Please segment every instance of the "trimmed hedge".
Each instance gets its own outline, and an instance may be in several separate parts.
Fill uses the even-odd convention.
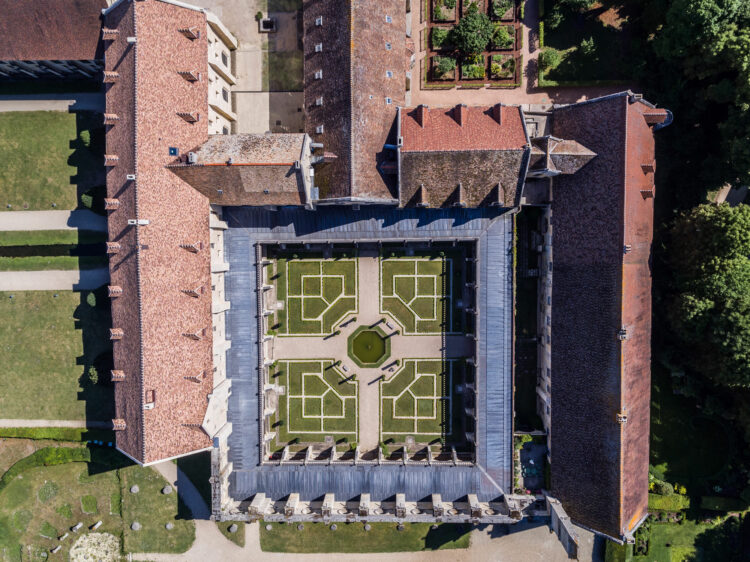
[[[657,494],[649,493],[648,498],[648,509],[655,511],[668,511],[675,512],[687,509],[690,507],[690,499],[688,496],[675,494],[667,496]]]
[[[539,48],[542,49],[544,48],[544,22],[539,22]]]
[[[78,441],[96,440],[107,441],[114,441],[114,432],[109,430],[76,428],[31,427],[33,428],[0,428],[0,438],[23,438],[35,440]]]
[[[700,507],[706,510],[722,512],[737,511],[743,511],[748,509],[748,504],[739,498],[716,496],[702,496]]]
[[[8,470],[0,479],[0,492],[13,480],[21,473],[32,468],[43,466],[49,466],[69,463],[70,462],[89,462],[91,459],[90,449],[83,447],[45,447],[22,459],[11,466]]]

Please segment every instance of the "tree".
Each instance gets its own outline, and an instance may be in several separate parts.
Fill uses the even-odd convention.
[[[582,54],[588,57],[593,57],[596,53],[596,45],[593,36],[582,40],[579,47]]]
[[[539,67],[543,70],[549,70],[558,66],[562,59],[561,53],[556,49],[548,47],[541,51],[538,57],[538,61]]]
[[[458,24],[451,30],[449,38],[451,44],[455,45],[457,49],[461,54],[466,56],[479,54],[485,51],[492,38],[494,31],[494,27],[489,17],[485,14],[479,12],[476,2],[472,2],[469,7],[466,13],[460,20]]]
[[[456,62],[454,58],[450,57],[440,57],[440,58],[436,67],[439,76],[442,76],[452,71],[456,68]]]
[[[588,10],[593,4],[595,0],[560,0],[559,4],[571,10],[577,11],[581,11]]]
[[[702,205],[682,214],[675,222],[670,232],[671,252],[669,259],[674,275],[674,293],[669,301],[668,315],[680,344],[680,351],[686,365],[717,383],[725,386],[750,388],[750,206],[744,205],[733,207],[722,205]]]

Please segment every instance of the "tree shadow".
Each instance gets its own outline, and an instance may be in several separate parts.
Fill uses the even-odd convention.
[[[463,536],[471,532],[473,526],[466,524],[441,524],[435,528],[431,528],[428,532],[425,538],[425,550],[435,550],[439,549],[444,545],[448,543],[457,541]]]
[[[70,177],[70,182],[76,186],[76,194],[77,208],[89,209],[101,215],[105,215],[104,204],[104,198],[106,194],[104,159],[105,147],[105,129],[102,122],[102,114],[96,111],[73,111],[76,117],[76,139],[70,141],[69,146],[73,151],[68,160],[68,164],[76,167],[76,174]]]

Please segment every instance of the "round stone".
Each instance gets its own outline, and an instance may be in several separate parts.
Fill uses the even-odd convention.
[[[369,524],[365,524],[364,526],[364,530],[366,531],[370,531],[371,529],[371,525]]]
[[[134,494],[139,492],[139,488],[138,485],[134,485],[130,488],[130,492]]]
[[[266,531],[271,531],[273,527],[272,526],[271,524],[267,524],[265,527]]]
[[[299,531],[305,530],[304,529],[304,525],[302,524],[298,524],[297,529]]]
[[[172,487],[168,485],[167,485],[162,488],[162,494],[167,495],[172,493]]]
[[[237,525],[233,523],[228,527],[228,531],[231,533],[236,533],[238,529],[238,527]]]
[[[432,530],[436,530],[438,529],[438,525],[437,524],[433,524],[432,526],[431,524],[431,528]]]
[[[332,524],[330,527],[330,530],[335,531],[337,529],[337,525],[336,524]]]
[[[404,530],[404,526],[402,524],[398,524],[400,525],[397,525],[397,531],[402,531]]]
[[[166,522],[165,528],[168,530],[172,530],[174,528],[174,524],[170,522],[168,522],[167,524]]]
[[[141,529],[141,525],[138,521],[134,521],[131,525],[131,529],[135,531],[139,531]]]

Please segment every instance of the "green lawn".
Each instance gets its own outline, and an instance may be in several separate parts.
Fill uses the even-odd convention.
[[[371,523],[371,531],[365,531],[362,523],[339,523],[333,532],[328,525],[321,523],[305,523],[303,531],[298,531],[296,524],[281,524],[273,523],[270,532],[265,529],[266,523],[261,523],[260,532],[261,550],[268,552],[308,553],[340,553],[395,552],[466,548],[469,544],[471,525],[440,524],[437,530],[432,530],[430,524],[416,523],[405,523],[403,531],[398,531],[395,524],[385,523]]]
[[[209,509],[211,505],[211,486],[209,479],[211,474],[210,457],[210,452],[203,452],[179,458],[176,462],[178,469],[183,472],[198,490]]]
[[[691,559],[688,557],[695,553],[694,544],[696,537],[712,526],[685,520],[684,524],[659,524],[655,523],[651,525],[651,534],[649,542],[649,553],[645,556],[634,556],[633,561],[666,562],[680,562]]]
[[[0,151],[3,155],[3,164],[0,168],[0,210],[51,209],[54,203],[57,209],[74,209],[79,205],[79,195],[91,188],[103,183],[103,130],[100,116],[93,112],[70,113],[53,111],[11,112],[0,113]],[[91,130],[91,142],[88,148],[77,137],[82,130]]]
[[[265,51],[263,55],[262,78],[263,90],[273,92],[302,91],[303,83],[303,56],[301,51],[297,50],[293,51]]]
[[[0,292],[0,316],[4,320],[0,325],[0,347],[3,357],[3,375],[0,379],[0,410],[5,418],[35,419],[74,419],[106,420],[112,417],[112,388],[105,384],[92,384],[85,375],[98,357],[106,358],[106,354],[112,352],[107,330],[111,325],[108,299],[99,297],[100,306],[92,307],[85,301],[89,292],[57,291],[18,291],[14,292]]]
[[[195,540],[195,525],[193,521],[180,518],[178,507],[178,497],[175,491],[166,495],[160,492],[168,482],[155,470],[134,466],[130,466],[119,470],[121,489],[124,548],[125,552],[186,552]],[[141,523],[141,529],[137,531],[130,528],[134,521]],[[139,488],[138,493],[131,493],[130,488],[136,484]],[[165,525],[170,522],[175,526],[171,531],[166,529]]]
[[[618,81],[632,79],[632,62],[628,48],[629,44],[628,23],[626,18],[620,17],[617,5],[596,3],[581,15],[562,8],[564,18],[558,27],[554,28],[550,25],[552,2],[547,0],[547,9],[545,14],[544,45],[563,51],[563,59],[559,66],[546,72],[544,78],[553,86],[555,82],[563,85],[567,82],[577,82]],[[582,40],[592,38],[595,46],[592,52],[587,53],[581,46]]]
[[[229,521],[227,522],[217,522],[217,525],[221,533],[229,540],[241,547],[244,547],[245,543],[245,522],[240,521],[236,522]],[[236,524],[238,528],[235,533],[231,533],[227,530],[232,524]]]
[[[100,243],[106,241],[108,235],[104,232],[69,230],[42,230],[40,231],[0,231],[0,247],[17,246],[33,246],[70,245]]]
[[[0,271],[30,271],[63,270],[91,269],[106,268],[108,264],[108,258],[104,255],[99,256],[34,256],[14,257],[0,256]]]

